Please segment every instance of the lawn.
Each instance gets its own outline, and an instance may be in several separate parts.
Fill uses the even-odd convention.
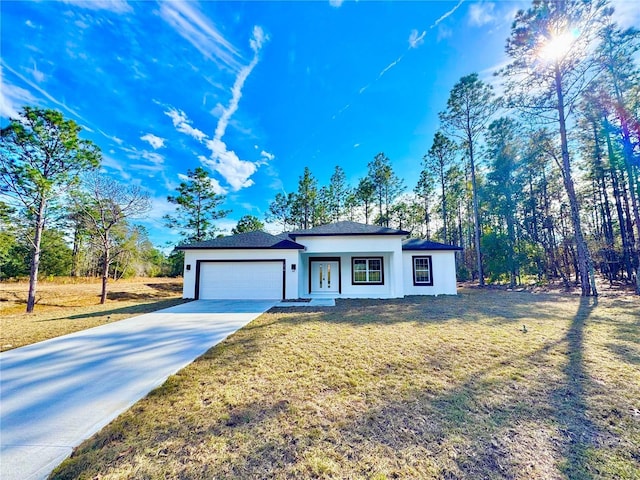
[[[53,281],[43,281],[38,284],[37,303],[33,314],[25,314],[28,286],[28,282],[0,282],[0,352],[51,338],[164,308],[182,303],[182,279],[154,278],[140,278],[127,280],[111,281],[109,284],[107,304],[99,305],[101,285],[100,279],[70,278],[60,278]]]
[[[120,479],[131,478],[231,479],[236,478],[317,478],[390,479],[395,478],[640,479],[640,301],[630,296],[601,297],[598,301],[567,295],[464,288],[457,297],[413,297],[400,300],[338,300],[336,308],[273,309],[236,333],[169,380],[81,446],[52,474],[52,478]]]

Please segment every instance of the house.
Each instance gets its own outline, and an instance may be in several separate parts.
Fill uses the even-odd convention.
[[[409,237],[409,232],[379,226],[343,221],[322,226],[275,235],[260,231],[245,233],[179,246],[185,255],[183,297],[199,299],[277,299],[331,297],[358,298],[395,298],[407,295],[425,295],[456,294],[455,252],[462,248]]]

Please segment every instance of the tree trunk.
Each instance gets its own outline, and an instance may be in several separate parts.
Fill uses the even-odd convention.
[[[623,253],[623,266],[628,279],[631,280],[633,275],[633,270],[630,256],[632,248],[629,242],[629,237],[627,233],[627,223],[625,219],[621,198],[622,196],[619,183],[618,172],[615,166],[616,160],[609,132],[606,132],[606,140],[609,159],[611,179],[616,210],[622,243]]]
[[[79,228],[76,223],[74,230],[73,242],[72,257],[71,277],[78,277],[78,267],[79,245],[80,239]]]
[[[35,305],[38,275],[41,251],[41,246],[42,234],[44,229],[46,201],[43,195],[40,199],[36,221],[36,226],[33,243],[33,253],[30,265],[30,274],[28,296],[26,309],[26,313],[32,313],[34,309]]]
[[[581,294],[583,297],[594,296],[598,296],[594,279],[592,263],[586,242],[583,235],[578,202],[572,177],[570,160],[568,148],[565,113],[564,108],[564,98],[560,70],[556,63],[555,74],[555,84],[558,103],[557,107],[559,118],[563,173],[563,179],[570,206],[570,214],[574,230],[577,253],[577,261],[581,287]]]
[[[468,147],[470,159],[470,163],[472,187],[473,214],[474,224],[474,241],[476,253],[476,262],[478,274],[478,278],[479,286],[482,287],[485,285],[482,262],[482,258],[480,240],[480,233],[481,229],[479,213],[479,205],[477,193],[477,187],[472,139],[469,136],[468,140],[469,144]]]
[[[100,304],[105,304],[107,297],[107,289],[110,260],[109,243],[107,238],[104,244],[104,252],[102,270],[102,283]]]
[[[506,217],[507,228],[507,232],[510,252],[509,263],[510,284],[510,288],[514,288],[516,284],[516,275],[515,246],[516,243],[515,238],[515,226],[514,211],[514,207],[509,201],[509,205]]]
[[[600,144],[600,137],[598,134],[596,122],[594,120],[592,124],[594,136],[595,151],[595,155],[594,159],[597,173],[597,180],[602,198],[602,204],[604,220],[603,224],[604,234],[608,248],[613,248],[614,240],[612,217],[609,200],[606,181],[605,169],[602,163],[602,148]]]
[[[445,184],[444,169],[440,167],[440,173],[442,201],[442,208],[443,230],[443,242],[448,244],[447,225],[447,212],[446,203],[445,188]]]
[[[623,152],[625,161],[625,166],[627,170],[629,179],[634,220],[636,228],[636,247],[635,249],[636,255],[640,254],[640,208],[639,201],[637,197],[637,179],[633,167],[634,163],[633,145],[629,128],[629,120],[621,113],[627,111],[624,107],[624,100],[618,82],[618,76],[611,72],[614,82],[615,93],[618,106],[617,110],[622,129]],[[636,294],[640,295],[640,260],[637,259],[635,266],[636,288]],[[638,129],[638,136],[640,136],[640,129]]]

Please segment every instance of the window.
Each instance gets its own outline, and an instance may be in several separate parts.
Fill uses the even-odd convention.
[[[359,284],[384,284],[383,265],[383,257],[374,257],[372,258],[352,258],[352,284],[356,285]]]
[[[413,282],[415,286],[433,286],[432,267],[432,260],[431,256],[412,256],[413,266]]]

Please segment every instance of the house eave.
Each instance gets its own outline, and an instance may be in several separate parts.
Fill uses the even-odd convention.
[[[360,237],[365,236],[395,236],[406,237],[411,233],[403,231],[393,232],[369,233],[311,233],[289,234],[290,238],[305,237],[351,237],[356,236]]]
[[[304,250],[307,248],[301,245],[296,247],[292,246],[267,246],[269,247],[261,246],[228,246],[224,247],[212,246],[178,246],[174,248],[177,250]]]

